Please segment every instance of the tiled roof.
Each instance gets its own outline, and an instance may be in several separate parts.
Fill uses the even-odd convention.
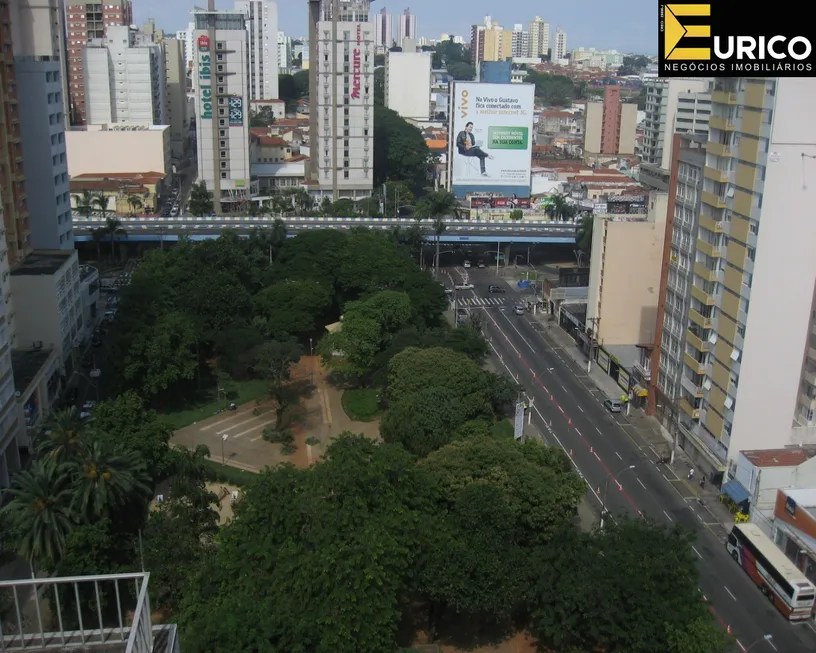
[[[279,136],[259,135],[252,134],[252,139],[261,146],[282,147],[289,147],[292,145]]]
[[[446,149],[448,145],[447,141],[443,139],[429,139],[425,141],[429,149],[435,150],[442,149]]]
[[[109,173],[86,173],[72,177],[70,181],[114,181],[120,183],[126,182],[139,183],[156,183],[165,178],[164,174],[153,171],[148,172],[118,173],[113,174]]]
[[[796,466],[808,460],[810,456],[804,449],[768,449],[766,450],[749,450],[740,452],[756,467],[781,467]]]

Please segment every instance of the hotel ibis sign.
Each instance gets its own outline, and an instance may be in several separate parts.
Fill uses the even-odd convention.
[[[203,119],[212,119],[213,103],[211,84],[211,63],[210,40],[208,36],[203,35],[198,38],[197,45],[199,55],[198,58],[198,79],[201,101],[201,110],[200,117]]]

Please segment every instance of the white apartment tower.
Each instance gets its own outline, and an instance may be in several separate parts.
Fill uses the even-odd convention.
[[[522,24],[515,24],[512,31],[512,42],[511,49],[513,57],[527,57],[529,52],[530,43],[529,32],[524,29]]]
[[[194,57],[193,34],[195,29],[195,25],[192,21],[185,30],[180,30],[176,32],[176,39],[183,41],[184,54],[186,69],[191,71]]]
[[[278,83],[279,66],[278,55],[278,11],[277,2],[273,0],[235,0],[235,10],[243,13],[246,19],[249,75],[248,86],[250,100],[263,100],[278,99],[279,92]]]
[[[277,37],[278,59],[278,70],[279,74],[291,74],[292,69],[293,49],[292,39],[286,36],[284,32],[278,31]]]
[[[816,78],[733,78],[716,80],[702,175],[695,178],[700,211],[692,238],[681,244],[674,235],[667,263],[668,273],[677,268],[687,280],[680,289],[682,304],[665,308],[664,314],[676,309],[672,330],[664,316],[660,342],[658,387],[671,405],[680,445],[692,454],[700,470],[732,473],[740,450],[781,448],[816,442],[816,259],[813,255],[816,225],[810,210],[816,200],[816,128],[809,108],[816,99]],[[693,219],[679,202],[670,218],[682,221]],[[670,369],[673,349],[682,353],[675,370]],[[677,167],[678,193],[684,169]],[[665,333],[677,338],[675,345]]]
[[[360,198],[369,196],[373,187],[374,142],[373,107],[374,78],[375,24],[370,19],[370,0],[311,0],[309,4],[310,44],[310,96],[312,103],[310,110],[310,131],[311,153],[310,177],[319,194],[333,198]]]
[[[528,52],[526,56],[536,58],[547,55],[550,47],[550,25],[540,17],[536,16],[528,25]]]
[[[387,12],[384,6],[375,16],[375,46],[378,52],[382,52],[391,48],[394,41],[393,16]]]
[[[417,32],[417,16],[410,13],[410,9],[405,9],[403,13],[399,17],[398,26],[397,45],[401,46],[403,39],[409,39],[416,42]]]
[[[674,78],[670,79],[654,79],[646,82],[646,99],[644,127],[641,155],[641,162],[667,171],[671,168],[673,133],[696,134],[707,134],[709,117],[711,112],[710,81],[701,78],[689,79]]]
[[[161,46],[149,40],[147,36],[128,26],[108,26],[105,38],[90,40],[85,50],[84,65],[85,93],[85,114],[87,124],[99,124],[122,123],[158,125],[167,124],[166,74],[163,50]]]
[[[552,40],[552,60],[555,61],[566,58],[568,53],[567,46],[567,36],[561,27],[558,27]]]
[[[195,9],[193,15],[195,24],[194,39],[194,64],[192,73],[195,91],[195,112],[198,165],[198,179],[205,182],[213,197],[215,214],[220,214],[222,208],[233,210],[243,207],[252,194],[249,157],[249,122],[246,115],[249,102],[249,88],[248,36],[245,13],[238,11],[226,11]]]
[[[65,138],[67,87],[65,72],[64,16],[62,3],[57,0],[17,0],[12,6],[11,27],[19,107],[21,136],[23,140],[23,163],[29,192],[27,201],[31,233],[29,243],[33,249],[73,249],[74,245]]]

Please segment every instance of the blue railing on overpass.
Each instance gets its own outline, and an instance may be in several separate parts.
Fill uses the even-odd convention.
[[[246,234],[253,230],[271,227],[278,218],[267,216],[179,217],[137,216],[117,218],[126,233],[113,237],[117,240],[143,241],[176,240],[182,237],[198,240],[217,237],[223,229],[234,229]],[[572,222],[546,221],[542,220],[506,221],[473,221],[445,220],[446,229],[439,239],[444,242],[529,242],[574,243],[576,224]],[[286,217],[283,220],[289,233],[311,229],[371,227],[388,230],[398,227],[409,227],[416,224],[415,220],[398,218]],[[75,217],[73,223],[77,241],[92,241],[91,230],[105,226],[105,218],[93,216],[89,217]],[[430,232],[431,224],[427,221],[421,221],[421,225]],[[429,232],[428,239],[436,238]]]

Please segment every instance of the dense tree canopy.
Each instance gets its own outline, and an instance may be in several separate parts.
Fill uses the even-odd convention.
[[[407,181],[415,192],[428,185],[430,151],[420,130],[403,119],[395,112],[383,106],[374,106],[374,154],[373,161],[375,186],[379,186],[388,181]]]

